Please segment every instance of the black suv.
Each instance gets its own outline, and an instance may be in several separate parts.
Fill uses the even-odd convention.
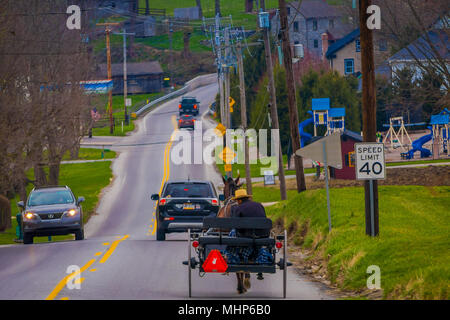
[[[179,114],[180,116],[184,114],[192,114],[190,115],[196,116],[199,114],[200,102],[195,99],[197,98],[193,97],[184,96],[180,102],[179,107]]]
[[[84,201],[84,197],[75,198],[70,188],[66,186],[59,186],[55,187],[46,187],[34,188],[29,195],[26,205],[21,200],[17,205],[23,209],[22,216],[23,244],[29,244],[33,243],[33,236],[40,236],[63,235],[74,233],[76,240],[84,240],[83,219],[82,208],[80,204]]]
[[[166,182],[161,193],[161,198],[158,193],[151,196],[151,200],[159,200],[156,211],[157,223],[157,240],[161,241],[165,240],[166,233],[177,232],[186,232],[189,228],[193,231],[201,231],[204,217],[215,217],[219,209],[219,201],[214,187],[212,183],[208,181],[175,181],[173,182]]]

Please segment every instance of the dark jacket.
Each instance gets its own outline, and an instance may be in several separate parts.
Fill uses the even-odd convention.
[[[232,207],[232,217],[257,218],[266,218],[265,210],[261,203],[255,202],[251,200],[245,200],[240,204]],[[237,232],[238,236],[243,237],[253,237],[253,229],[238,229]],[[260,237],[268,237],[270,234],[270,229],[266,229],[264,230],[255,230],[255,236]]]

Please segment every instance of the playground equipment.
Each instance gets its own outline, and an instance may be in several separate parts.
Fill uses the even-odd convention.
[[[312,135],[304,131],[304,129],[307,125],[315,123],[314,122],[314,118],[312,117],[302,121],[299,125],[299,132],[301,139],[301,148],[303,148],[305,146],[306,142],[312,139]],[[308,111],[307,113],[312,116],[313,115],[312,111]]]
[[[436,146],[437,150],[432,150],[436,153],[436,157],[439,157],[440,150],[440,146],[442,146],[442,152],[450,156],[448,150],[449,152],[450,143],[449,139],[450,131],[450,111],[446,108],[436,115],[432,115],[430,121],[430,125],[432,126],[433,140],[433,146]]]
[[[330,108],[330,98],[318,98],[316,99],[312,99],[312,111],[308,111],[308,114],[312,116],[311,118],[307,119],[299,124],[299,131],[301,139],[301,147],[303,148],[306,143],[307,142],[312,139],[312,135],[304,131],[304,129],[307,125],[312,124],[314,125],[314,136],[317,136],[317,127],[321,125],[326,126],[327,130],[324,136],[327,136],[337,131],[342,132],[345,130],[345,108]]]
[[[317,128],[319,125],[323,125],[327,126],[327,131],[324,135],[329,135],[337,131],[343,132],[345,128],[345,108],[330,108],[330,98],[312,98],[312,106],[314,125],[314,136],[317,136]]]
[[[403,153],[401,154],[403,158],[409,159],[413,159],[414,157],[414,153],[420,150],[421,158],[426,158],[431,156],[431,152],[429,149],[423,148],[423,145],[429,141],[433,139],[433,131],[431,127],[427,127],[431,130],[431,133],[423,136],[413,142],[412,143],[412,149],[407,152],[408,153]]]
[[[406,151],[405,147],[406,147],[404,139],[405,135],[408,139],[410,145],[412,145],[412,141],[406,129],[404,122],[403,117],[391,117],[389,121],[389,129],[387,133],[382,142],[387,146],[386,142],[389,138],[391,148],[395,149],[399,147],[404,151]],[[400,127],[396,133],[395,127]],[[418,124],[408,124],[411,125],[420,125]],[[387,126],[385,123],[383,126]]]
[[[431,140],[432,140],[433,152],[434,158],[439,158],[440,151],[442,145],[442,152],[448,154],[449,156],[449,152],[448,152],[450,144],[449,140],[450,128],[450,111],[446,108],[436,115],[432,115],[430,121],[430,126],[428,128],[431,132],[428,134],[421,137],[413,142],[412,143],[412,149],[407,152],[401,153],[402,158],[407,159],[414,159],[414,152],[420,151],[421,158],[425,158],[429,157],[433,154],[429,149],[423,148],[423,145]]]

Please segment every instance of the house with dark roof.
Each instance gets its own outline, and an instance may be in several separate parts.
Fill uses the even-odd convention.
[[[414,78],[419,78],[422,76],[423,68],[433,63],[441,66],[438,68],[432,68],[438,70],[444,66],[440,64],[445,63],[447,70],[450,70],[450,43],[448,37],[448,29],[435,29],[429,31],[410,44],[386,60],[393,76],[398,71],[408,66],[413,68],[415,71]]]
[[[337,71],[343,75],[356,74],[361,73],[361,63],[360,30],[357,28],[346,35],[329,46],[325,55],[332,69]],[[374,54],[377,61],[384,61],[388,56],[388,47],[385,39],[374,36]],[[376,60],[376,65],[378,64]]]
[[[304,0],[300,2],[290,2],[287,8],[288,10],[289,35],[291,44],[302,44],[305,51],[313,53],[320,57],[323,57],[329,42],[331,43],[350,31],[351,26],[343,22],[343,14],[337,7],[329,5],[324,0]],[[279,13],[276,15],[271,15],[271,33],[276,36],[280,29]],[[327,34],[327,39],[325,44],[323,41],[322,34]]]
[[[151,61],[149,62],[127,63],[127,92],[134,94],[159,92],[162,90],[163,78],[163,71],[158,61]],[[123,94],[124,76],[122,63],[111,64],[111,66],[113,85],[113,94]],[[97,71],[97,76],[107,80],[107,64],[99,64]]]

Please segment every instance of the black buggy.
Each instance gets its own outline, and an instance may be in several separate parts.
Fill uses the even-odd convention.
[[[188,260],[182,263],[188,266],[188,277],[189,297],[191,297],[191,271],[198,268],[200,276],[204,276],[207,272],[224,273],[236,273],[240,272],[251,273],[268,273],[275,274],[277,267],[283,271],[283,298],[286,298],[287,271],[287,267],[291,265],[286,259],[287,247],[287,233],[284,229],[284,234],[275,236],[272,231],[269,237],[260,238],[255,236],[255,230],[272,229],[272,220],[265,218],[227,218],[205,217],[203,220],[203,231],[199,233],[191,233],[190,228],[188,232]],[[244,237],[229,236],[229,230],[233,229],[249,229],[253,231],[253,237]],[[197,257],[193,257],[191,253],[191,245],[195,250]],[[236,252],[244,252],[244,258],[236,256]],[[277,262],[277,254],[281,252],[282,256]],[[217,269],[211,268],[211,265],[217,263]]]

